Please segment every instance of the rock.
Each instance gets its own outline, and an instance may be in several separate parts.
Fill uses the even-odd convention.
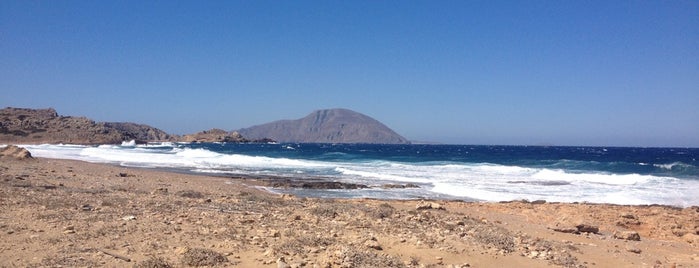
[[[268,186],[275,188],[292,188],[315,189],[362,189],[369,188],[367,185],[351,183],[347,183],[335,181],[327,181],[305,180],[276,180],[268,182]]]
[[[578,232],[583,233],[590,233],[597,234],[599,231],[599,227],[587,224],[579,224],[575,226],[577,227]]]
[[[635,231],[623,231],[619,232],[615,232],[613,235],[614,238],[619,239],[625,240],[640,241],[641,239],[639,234]]]
[[[250,141],[246,139],[240,134],[234,131],[230,132],[221,129],[217,129],[213,129],[207,130],[196,133],[183,136],[181,140],[185,142],[224,142],[245,143]]]
[[[688,233],[681,237],[685,240],[685,241],[691,244],[698,245],[699,245],[699,235],[694,234],[690,233]]]
[[[637,220],[638,219],[635,215],[627,213],[623,213],[625,214],[621,214],[620,217],[627,219],[633,219]]]
[[[24,148],[13,145],[9,145],[3,148],[0,148],[0,158],[10,158],[20,160],[30,159],[34,158],[32,157],[30,152]]]
[[[415,184],[409,183],[407,184],[384,184],[380,187],[386,189],[397,189],[414,188],[419,188],[419,186]]]
[[[426,202],[428,201],[420,200],[416,206],[416,209],[419,210],[432,209],[445,210],[444,206],[441,205],[441,204],[434,202]]]
[[[383,249],[379,242],[374,239],[370,239],[372,240],[368,240],[363,244],[368,248],[369,248],[377,250],[381,250]]]
[[[577,228],[567,227],[554,227],[549,229],[553,229],[552,230],[557,232],[568,233],[578,233],[578,229]]]
[[[637,254],[639,254],[643,251],[641,249],[631,246],[629,246],[625,249],[629,252],[635,253]]]
[[[75,233],[74,226],[67,226],[66,228],[65,226],[63,233],[66,234],[73,234]]]
[[[548,201],[544,200],[534,200],[536,201],[532,201],[531,204],[537,205],[540,204],[544,204]]]
[[[277,264],[277,268],[289,268],[291,267],[287,264],[285,259],[283,258],[285,257],[279,257],[276,262]]]

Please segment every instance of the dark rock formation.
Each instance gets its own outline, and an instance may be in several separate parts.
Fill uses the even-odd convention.
[[[121,133],[126,138],[123,140],[150,141],[167,141],[173,139],[173,137],[167,133],[161,130],[147,125],[141,124],[132,123],[124,122],[108,122],[104,123],[105,127],[115,129]]]
[[[408,144],[408,140],[398,134],[380,122],[368,116],[346,109],[330,109],[328,110],[318,110],[303,118],[296,120],[282,120],[238,130],[239,133],[246,137],[251,139],[270,138],[277,141],[282,142],[325,143],[363,143],[386,144]]]
[[[86,144],[113,144],[128,140],[147,141],[167,141],[174,138],[161,130],[145,125],[129,123],[111,123],[97,122],[85,117],[60,116],[53,108],[45,109],[5,108],[0,110],[0,143],[63,143]]]
[[[228,132],[224,130],[218,129],[212,129],[193,134],[185,135],[181,137],[178,141],[185,142],[221,142],[244,143],[263,143],[276,142],[273,140],[268,138],[256,139],[248,139],[244,137],[239,133],[235,131]]]
[[[267,185],[274,188],[291,188],[314,189],[362,189],[369,188],[367,185],[351,183],[347,183],[335,181],[325,181],[303,180],[292,180],[290,179],[278,180],[266,179],[270,180]]]
[[[186,142],[242,142],[247,141],[239,133],[235,132],[228,132],[224,130],[220,129],[213,129],[200,132],[193,134],[185,135],[179,140]]]

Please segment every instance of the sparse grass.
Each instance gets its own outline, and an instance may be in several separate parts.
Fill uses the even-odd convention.
[[[161,257],[152,257],[148,259],[133,266],[136,268],[169,268],[174,266],[172,265],[163,258]]]
[[[181,259],[182,263],[190,266],[194,266],[198,267],[203,266],[215,266],[223,263],[228,261],[226,257],[219,253],[209,249],[199,248],[193,248],[186,251],[183,255]]]
[[[515,248],[515,242],[514,235],[506,229],[490,224],[484,223],[476,219],[465,217],[464,222],[465,226],[469,231],[473,233],[473,238],[480,243],[503,251],[506,253],[514,252]]]
[[[176,194],[177,196],[189,198],[199,199],[203,199],[205,196],[203,193],[191,190],[185,190],[181,191],[178,191]]]
[[[338,215],[337,208],[334,206],[321,205],[323,206],[318,206],[311,209],[310,212],[312,214],[322,218],[334,218]]]
[[[369,206],[365,208],[365,213],[372,218],[381,219],[390,217],[395,212],[395,208],[387,203],[383,203],[376,207],[370,206]]]
[[[97,262],[86,258],[73,255],[69,256],[50,256],[42,259],[41,263],[27,266],[30,267],[95,267],[99,266]]]
[[[337,241],[332,238],[325,237],[313,235],[302,235],[294,238],[283,243],[277,246],[273,247],[274,251],[290,255],[301,254],[307,252],[307,249],[311,248],[326,247],[333,244]]]
[[[359,251],[353,248],[344,248],[341,252],[340,258],[343,262],[343,266],[361,268],[389,267],[406,267],[402,260],[396,257],[390,255],[384,254],[379,254],[372,252]]]

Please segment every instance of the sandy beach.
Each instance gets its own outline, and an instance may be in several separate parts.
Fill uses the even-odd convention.
[[[472,203],[436,200],[393,201],[357,199],[345,200],[315,199],[273,194],[255,188],[262,182],[253,179],[212,177],[66,160],[36,158],[23,160],[1,159],[0,168],[0,267],[181,267],[199,266],[244,267],[699,267],[699,207],[677,208],[662,206],[627,206],[583,203],[571,204],[519,201],[503,203]]]

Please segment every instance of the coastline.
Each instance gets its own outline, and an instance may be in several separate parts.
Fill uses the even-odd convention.
[[[460,267],[516,266],[523,267],[695,267],[699,260],[699,207],[640,206],[580,203],[507,202],[491,203],[433,200],[322,199],[277,195],[257,189],[263,183],[253,178],[233,178],[100,164],[69,160],[37,158],[25,160],[1,160],[0,165],[0,199],[3,212],[0,216],[0,266],[140,266],[161,262],[178,267],[218,263],[223,266],[250,267],[279,267],[278,262],[294,267]],[[632,232],[639,234],[640,242],[634,239]]]

